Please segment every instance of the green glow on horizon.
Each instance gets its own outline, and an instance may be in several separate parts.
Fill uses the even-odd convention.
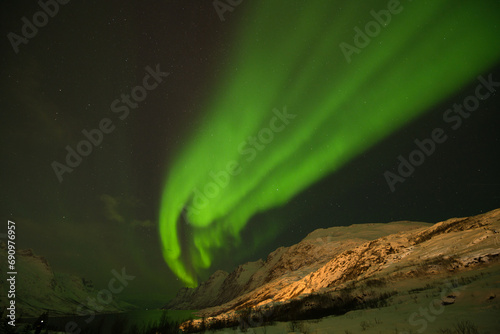
[[[236,34],[231,64],[206,106],[206,118],[196,128],[169,168],[162,196],[160,212],[160,232],[164,257],[171,270],[189,286],[197,285],[197,274],[212,263],[215,250],[227,247],[229,239],[238,242],[242,230],[255,214],[286,203],[299,193],[396,130],[416,118],[438,102],[450,96],[498,61],[500,54],[497,23],[500,11],[499,4],[494,1],[464,1],[459,4],[454,1],[401,1],[402,12],[392,16],[391,22],[358,54],[352,54],[352,62],[348,64],[339,46],[343,42],[353,45],[354,26],[364,29],[364,24],[374,20],[369,10],[386,10],[388,1],[368,1],[361,4],[347,1],[319,1],[290,5],[290,1],[260,1],[247,4],[246,13],[238,13],[238,19],[245,15],[241,30]],[[268,125],[275,109],[284,110],[297,116],[280,132],[250,161],[238,151],[239,145]],[[237,161],[242,172],[234,177],[202,208],[193,204],[194,189],[202,190],[213,180],[209,173],[225,170],[230,161]],[[183,226],[185,237],[180,237],[181,211],[186,207],[189,226]]]

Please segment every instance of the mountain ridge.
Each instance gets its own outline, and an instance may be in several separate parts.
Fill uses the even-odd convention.
[[[265,260],[261,259],[240,265],[231,273],[218,270],[196,288],[182,288],[174,299],[165,305],[165,309],[203,309],[223,304],[252,291],[263,285],[283,276],[286,272],[294,272],[300,276],[299,268],[308,272],[320,267],[343,248],[356,246],[364,242],[395,233],[425,227],[432,226],[428,223],[408,221],[396,221],[387,223],[368,223],[317,229],[309,233],[297,244],[287,247],[281,246],[269,254]],[[302,255],[298,261],[297,254],[307,254],[306,259]],[[221,276],[221,271],[227,274]],[[212,290],[217,286],[217,291]]]
[[[423,310],[422,305],[415,305],[419,300],[423,300],[423,305],[448,305],[449,312],[460,318],[475,317],[482,319],[481,326],[491,329],[498,325],[494,320],[488,320],[500,305],[497,297],[500,293],[499,278],[500,272],[500,208],[476,216],[448,219],[434,224],[406,221],[383,224],[358,224],[349,226],[314,230],[298,243],[289,247],[279,247],[266,258],[239,266],[231,273],[219,272],[208,280],[212,285],[203,282],[198,288],[184,290],[189,292],[178,296],[169,302],[165,307],[198,309],[198,315],[204,318],[185,322],[180,327],[187,332],[194,332],[205,329],[219,329],[239,326],[241,330],[264,325],[261,330],[271,327],[279,334],[288,326],[289,331],[299,325],[328,332],[340,322],[351,328],[356,326],[353,314],[368,316],[373,308],[388,321],[394,317],[394,310],[403,309],[404,313],[398,317],[399,325],[407,328],[418,326],[411,319],[419,314],[413,310]],[[363,331],[370,326],[384,327],[380,319],[371,319],[358,324]],[[447,318],[443,318],[432,325],[437,329],[439,324],[451,325]],[[214,297],[207,303],[202,302],[207,293]],[[308,319],[322,319],[312,323],[297,323]],[[466,295],[459,295],[464,288],[470,292]]]
[[[16,267],[18,274],[16,277],[16,305],[18,317],[36,317],[45,312],[49,312],[51,316],[58,315],[73,315],[78,313],[78,309],[82,307],[89,298],[95,298],[98,292],[94,287],[92,281],[84,278],[54,271],[45,257],[37,255],[32,249],[18,249],[16,252]],[[113,300],[107,304],[100,305],[102,312],[117,312],[132,307],[129,303]],[[0,256],[6,258],[7,251],[5,242],[0,242]],[[0,306],[8,305],[7,294],[0,295]],[[0,289],[7,292],[6,280],[2,279],[0,283]],[[3,268],[0,271],[2,277],[7,275]]]

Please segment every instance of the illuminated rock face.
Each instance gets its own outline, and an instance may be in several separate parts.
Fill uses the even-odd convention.
[[[337,290],[352,282],[357,282],[380,277],[398,280],[411,279],[423,273],[438,276],[451,270],[458,272],[471,269],[478,265],[487,265],[500,255],[500,208],[482,215],[464,218],[454,218],[435,224],[405,221],[382,224],[361,224],[317,230],[311,233],[299,243],[290,247],[282,247],[271,253],[265,261],[250,262],[240,266],[231,274],[219,270],[205,282],[195,289],[182,289],[176,297],[165,306],[174,309],[205,309],[201,312],[206,316],[230,312],[247,307],[285,302],[295,298],[313,293],[326,293]]]
[[[397,232],[411,230],[425,226],[430,226],[430,224],[409,222],[397,222],[388,224],[364,224],[345,227],[334,227],[327,229],[320,229],[311,233],[299,243],[290,247],[281,247],[270,253],[265,261],[261,260],[247,263],[238,267],[231,273],[220,271],[215,272],[207,281],[201,283],[197,288],[191,289],[187,288],[181,289],[175,299],[167,304],[166,308],[183,309],[200,309],[224,304],[236,298],[263,287],[274,287],[266,293],[271,293],[277,288],[279,289],[289,283],[296,281],[310,273],[318,270],[329,261],[347,249],[352,249],[370,240]]]

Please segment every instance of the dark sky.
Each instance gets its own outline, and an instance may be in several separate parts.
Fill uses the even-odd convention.
[[[181,284],[169,270],[161,256],[157,227],[160,196],[171,153],[180,150],[190,127],[204,118],[203,106],[221,73],[231,62],[229,51],[233,47],[237,26],[245,22],[246,2],[241,3],[222,23],[210,1],[73,1],[59,7],[59,12],[15,53],[7,37],[8,32],[20,34],[23,16],[30,17],[40,9],[36,2],[3,1],[1,7],[2,59],[0,100],[2,108],[0,126],[2,164],[0,205],[3,223],[13,219],[18,224],[18,248],[32,248],[37,254],[45,256],[56,271],[68,272],[93,280],[97,286],[104,286],[111,277],[110,270],[124,267],[137,278],[120,297],[143,304],[159,305],[173,296]],[[248,231],[258,231],[260,225],[279,219],[289,226],[279,237],[262,245],[258,253],[247,254],[242,250],[237,260],[227,255],[219,258],[209,272],[219,269],[230,270],[241,261],[255,260],[280,246],[292,245],[316,228],[357,223],[408,220],[435,222],[451,217],[477,214],[499,207],[500,200],[499,117],[500,99],[498,93],[492,95],[455,131],[448,131],[449,138],[403,183],[391,192],[383,176],[385,171],[397,168],[399,154],[407,156],[415,149],[414,138],[429,138],[433,129],[443,126],[443,112],[456,102],[460,102],[474,91],[478,81],[471,81],[469,85],[431,109],[423,116],[393,134],[344,166],[337,172],[316,183],[284,206],[255,216],[248,225]],[[116,129],[104,136],[99,146],[59,183],[51,164],[55,161],[64,162],[67,144],[73,147],[83,138],[82,130],[95,129],[103,118],[111,118]],[[109,110],[113,101],[142,82],[147,66],[155,68],[158,63],[162,71],[171,73],[122,121]],[[484,73],[500,81],[500,65]]]

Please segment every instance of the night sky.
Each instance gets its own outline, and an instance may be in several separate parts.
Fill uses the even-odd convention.
[[[175,193],[186,211],[193,202],[192,186],[204,186],[210,172],[230,162],[246,133],[258,133],[275,108],[286,108],[298,117],[239,175],[213,203],[219,203],[202,217],[215,217],[213,221],[179,217],[177,234],[183,254],[176,259],[186,267],[186,271],[202,281],[217,269],[232,270],[238,264],[262,258],[277,247],[293,245],[314,229],[359,223],[413,220],[433,223],[450,217],[474,215],[500,207],[499,111],[499,92],[490,93],[461,124],[444,121],[445,111],[475,94],[479,76],[500,83],[499,4],[495,1],[484,1],[477,12],[468,10],[472,0],[459,5],[449,0],[433,12],[414,14],[409,7],[393,17],[382,33],[347,62],[338,41],[353,44],[354,28],[370,21],[370,9],[387,9],[387,1],[369,1],[354,8],[346,2],[319,1],[310,7],[296,1],[262,4],[245,1],[223,14],[224,22],[211,1],[74,1],[59,5],[59,11],[16,51],[7,37],[10,32],[20,35],[24,16],[31,20],[40,7],[37,3],[2,2],[1,15],[2,45],[1,90],[1,221],[16,221],[18,248],[32,248],[36,254],[45,256],[54,269],[90,279],[99,287],[108,283],[112,269],[125,269],[136,278],[119,297],[143,305],[157,306],[169,300],[184,283],[170,270],[163,255],[171,249],[160,240],[159,224]],[[383,174],[387,171],[397,173],[400,155],[407,158],[417,147],[414,141],[428,139],[437,127],[448,137],[403,183],[397,183],[392,192]],[[58,178],[52,163],[66,164],[67,145],[74,149],[85,137],[83,130],[91,132],[100,126],[107,130],[80,163]],[[250,210],[249,217],[238,229],[239,241],[228,233],[216,235],[204,225],[220,228],[241,208]],[[221,244],[212,249],[210,266],[204,269],[191,237],[222,238]],[[149,74],[147,96],[135,105],[120,101]],[[358,79],[362,83],[333,111],[325,107],[324,120],[314,119],[334,96],[343,96]],[[335,162],[329,160],[325,142],[330,140],[353,152]],[[269,197],[261,171],[288,195]],[[422,17],[418,33],[411,33],[404,20],[417,20]],[[279,166],[271,163],[287,149],[291,149]],[[460,16],[461,7],[472,14],[463,21],[452,21]],[[240,204],[222,210],[237,196]],[[239,191],[253,182],[258,185],[245,193]],[[387,58],[385,64],[377,64],[379,54]],[[157,81],[150,73],[160,71]],[[436,42],[439,48],[425,47]],[[306,153],[316,150],[323,156]],[[302,145],[293,144],[300,136]],[[385,129],[375,135],[376,127]]]

